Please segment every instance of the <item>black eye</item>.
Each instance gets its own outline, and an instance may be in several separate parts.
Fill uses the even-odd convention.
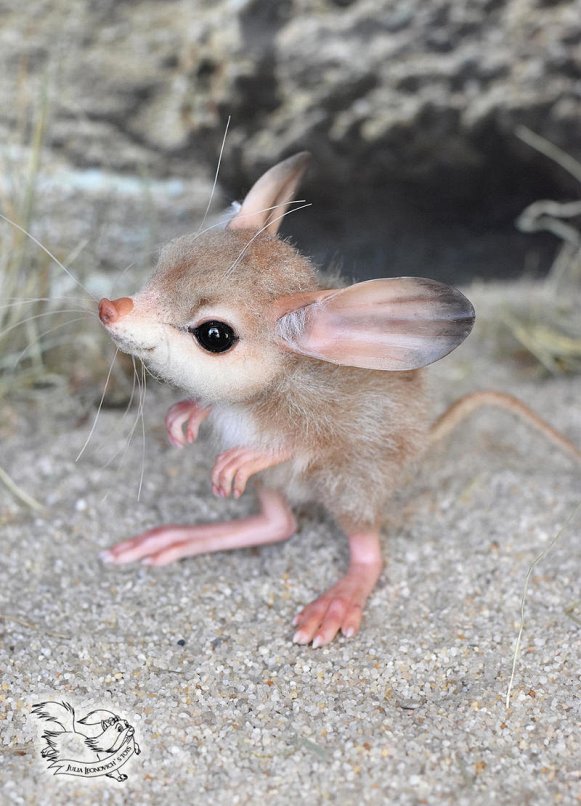
[[[234,331],[228,324],[218,321],[213,320],[204,323],[194,328],[187,328],[193,334],[201,346],[210,352],[219,353],[227,351],[235,344],[238,339]]]

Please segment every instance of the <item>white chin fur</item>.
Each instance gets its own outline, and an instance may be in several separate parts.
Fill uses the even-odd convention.
[[[167,351],[168,337],[163,327],[157,324],[151,325],[138,320],[131,320],[109,326],[107,329],[111,337],[120,350],[139,358],[145,358],[163,348]]]
[[[148,346],[134,343],[129,339],[117,337],[117,338],[113,337],[113,340],[117,347],[123,352],[136,357],[145,359],[149,355],[155,350],[155,346]]]

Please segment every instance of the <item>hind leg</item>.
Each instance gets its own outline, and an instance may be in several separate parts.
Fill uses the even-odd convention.
[[[284,495],[258,485],[259,514],[242,519],[195,526],[169,525],[152,529],[136,537],[121,543],[101,553],[101,558],[106,562],[119,565],[140,560],[143,564],[160,566],[168,564],[184,557],[230,549],[234,549],[262,545],[281,541],[290,537],[296,529],[296,522]]]
[[[293,622],[298,628],[293,638],[294,642],[300,644],[312,644],[314,649],[330,643],[339,631],[347,637],[351,637],[359,630],[364,606],[379,578],[383,565],[381,555],[379,530],[364,530],[349,533],[350,562],[346,575],[313,602],[298,613]]]

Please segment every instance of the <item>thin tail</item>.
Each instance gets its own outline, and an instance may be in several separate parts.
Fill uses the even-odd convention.
[[[491,406],[503,409],[510,412],[531,425],[554,444],[578,462],[581,462],[581,450],[566,437],[538,415],[519,399],[508,393],[488,391],[479,391],[465,395],[452,404],[432,425],[430,433],[430,442],[434,444],[447,436],[464,419],[478,409],[484,406]]]

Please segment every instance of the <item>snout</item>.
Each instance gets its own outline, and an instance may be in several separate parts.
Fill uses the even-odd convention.
[[[123,297],[112,301],[104,298],[100,301],[98,311],[101,322],[105,325],[111,325],[130,312],[133,308],[133,300],[129,297]]]

